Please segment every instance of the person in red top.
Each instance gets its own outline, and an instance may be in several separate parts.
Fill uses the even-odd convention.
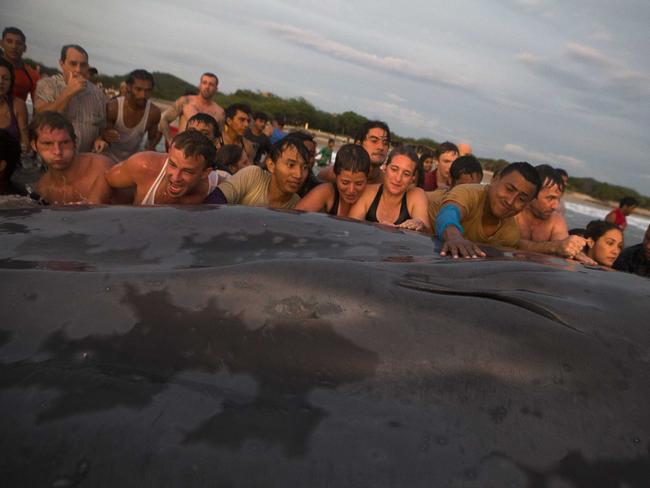
[[[25,101],[28,94],[32,94],[32,100],[35,100],[35,93],[36,85],[40,77],[38,71],[32,67],[24,63],[22,57],[26,49],[26,38],[23,32],[19,29],[15,27],[8,27],[3,30],[2,37],[0,44],[3,50],[3,58],[12,64],[14,68],[14,75],[13,96],[21,99]]]
[[[634,197],[625,197],[619,202],[619,207],[609,212],[605,218],[605,221],[611,223],[616,224],[621,230],[625,230],[627,224],[626,217],[634,212],[635,209],[639,206],[639,202]]]

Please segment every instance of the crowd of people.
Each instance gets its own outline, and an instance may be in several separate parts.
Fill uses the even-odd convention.
[[[440,255],[456,258],[484,257],[483,244],[533,251],[650,276],[650,226],[642,243],[622,251],[626,218],[639,204],[628,198],[603,221],[592,221],[585,229],[569,230],[560,208],[568,178],[565,171],[548,165],[533,166],[526,162],[513,162],[493,175],[489,184],[483,184],[483,169],[468,144],[444,142],[435,149],[419,152],[410,145],[392,145],[390,126],[381,121],[365,122],[352,142],[336,149],[332,138],[319,152],[313,134],[302,130],[285,132],[282,117],[270,117],[238,102],[222,109],[213,99],[218,90],[219,78],[209,71],[201,75],[196,93],[184,95],[163,111],[150,101],[156,80],[146,69],[135,69],[125,78],[123,94],[110,100],[91,80],[89,54],[77,44],[62,46],[59,58],[60,74],[44,77],[22,60],[27,38],[19,28],[9,27],[3,30],[0,74],[0,192],[30,191],[12,187],[12,175],[21,168],[21,160],[33,153],[44,167],[31,192],[51,205],[86,204],[178,205],[211,203],[287,208],[324,213],[434,234],[442,243]],[[30,119],[25,100],[31,94],[34,112]],[[166,152],[155,151],[164,137]]]

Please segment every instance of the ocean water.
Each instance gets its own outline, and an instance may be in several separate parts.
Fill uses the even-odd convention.
[[[597,219],[604,219],[610,209],[586,203],[578,203],[565,201],[565,215],[569,229],[574,228],[585,228],[589,221]],[[643,239],[646,230],[650,224],[650,218],[633,214],[627,217],[628,225],[625,232],[625,247],[640,243]]]

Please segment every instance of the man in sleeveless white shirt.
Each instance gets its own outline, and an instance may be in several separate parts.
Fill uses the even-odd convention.
[[[106,128],[103,132],[100,140],[96,142],[96,149],[106,154],[116,163],[124,160],[140,150],[144,134],[147,133],[147,141],[143,150],[153,151],[160,137],[158,126],[161,115],[160,109],[150,101],[155,82],[152,74],[142,69],[138,69],[131,72],[126,79],[127,93],[108,102],[106,106]]]
[[[200,204],[217,185],[218,175],[213,169],[216,151],[211,141],[203,134],[193,129],[178,134],[173,140],[168,154],[153,152],[141,152],[114,166],[105,175],[106,180],[113,190],[135,188],[134,205],[182,204]]]

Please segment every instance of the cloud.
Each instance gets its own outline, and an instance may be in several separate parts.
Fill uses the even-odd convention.
[[[610,70],[614,68],[614,65],[610,59],[604,54],[595,48],[574,42],[567,42],[565,45],[565,51],[570,59],[589,65],[604,68]]]
[[[399,103],[403,103],[407,101],[408,100],[396,94],[392,93],[385,93],[386,97],[389,99]]]
[[[395,103],[379,101],[375,99],[360,98],[357,102],[360,102],[360,110],[371,118],[376,118],[388,120],[396,123],[414,128],[423,130],[431,134],[443,130],[438,120],[412,109],[404,107]]]
[[[546,163],[555,166],[559,164],[569,166],[574,169],[584,169],[586,165],[585,161],[579,159],[571,156],[533,150],[528,149],[520,145],[509,143],[510,144],[505,144],[503,149],[508,153],[513,156],[527,160],[532,163],[539,164]]]
[[[441,87],[464,91],[475,91],[474,82],[457,75],[450,75],[431,69],[427,69],[423,64],[414,62],[404,58],[389,56],[382,56],[364,51],[342,43],[327,39],[318,34],[290,25],[264,21],[259,24],[275,35],[286,41],[323,54],[339,60],[344,61],[383,73],[389,73],[396,76]]]

